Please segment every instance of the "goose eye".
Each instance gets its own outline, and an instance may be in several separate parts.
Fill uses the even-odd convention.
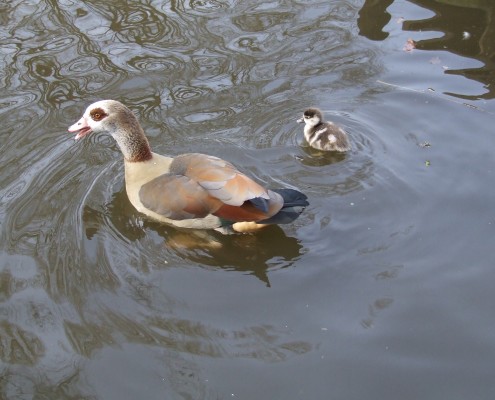
[[[99,121],[108,115],[103,111],[104,110],[98,108],[91,111],[90,114],[91,118],[95,121]]]

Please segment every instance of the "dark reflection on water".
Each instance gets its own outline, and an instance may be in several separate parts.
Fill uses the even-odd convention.
[[[0,358],[4,363],[15,364],[23,364],[32,365],[36,364],[44,353],[44,347],[39,338],[32,333],[28,332],[17,326],[6,321],[0,321],[0,338],[2,345],[0,352]]]
[[[390,35],[382,30],[389,23],[391,16],[386,10],[393,2],[393,0],[366,0],[359,12],[359,17],[357,21],[360,35],[364,36],[371,40],[385,40]]]
[[[437,1],[433,2],[429,1],[411,0],[415,4],[433,11],[435,16],[428,19],[417,21],[404,21],[403,29],[409,31],[428,31],[443,32],[443,37],[417,41],[417,48],[424,50],[447,50],[458,55],[475,59],[481,61],[483,65],[479,68],[449,69],[444,73],[464,76],[469,79],[475,80],[483,83],[487,92],[476,96],[466,96],[461,93],[450,92],[453,95],[472,100],[481,98],[490,99],[495,97],[495,90],[491,84],[494,80],[495,60],[495,4],[489,1],[473,2],[468,0],[464,1]]]
[[[451,95],[471,100],[482,99],[492,99],[495,95],[495,91],[491,84],[494,80],[495,36],[495,4],[490,1],[453,0],[449,1],[409,0],[410,2],[435,13],[429,18],[418,20],[411,20],[407,18],[402,22],[402,29],[411,32],[441,32],[442,36],[428,39],[415,39],[417,49],[433,51],[447,51],[463,57],[467,57],[481,62],[482,66],[478,68],[446,69],[445,74],[459,75],[482,83],[487,92],[476,95],[467,95],[463,93],[446,92]],[[361,9],[358,23],[360,34],[372,40],[385,40],[389,34],[382,29],[389,23],[391,16],[386,9],[394,2],[391,0],[367,0]]]

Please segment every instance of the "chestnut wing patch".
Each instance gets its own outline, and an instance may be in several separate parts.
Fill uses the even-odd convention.
[[[283,199],[278,194],[268,191],[248,177],[240,172],[231,164],[219,158],[201,154],[192,153],[177,156],[170,165],[169,172],[154,179],[142,186],[139,193],[139,197],[143,205],[148,209],[165,217],[176,220],[205,217],[211,213],[227,220],[236,221],[257,221],[265,219],[276,213],[283,206]]]
[[[175,158],[170,167],[170,172],[180,175],[184,175],[191,179],[207,191],[213,197],[220,200],[227,205],[236,206],[241,206],[246,201],[258,198],[262,209],[267,207],[262,199],[269,200],[270,197],[264,188],[240,172],[230,163],[219,158],[202,154],[192,153],[181,155]]]
[[[139,192],[139,198],[143,205],[149,210],[168,218],[176,220],[195,218],[202,218],[216,211],[222,204],[222,202],[210,196],[206,190],[201,187],[198,183],[188,177],[169,173],[160,176],[150,181],[142,186]]]

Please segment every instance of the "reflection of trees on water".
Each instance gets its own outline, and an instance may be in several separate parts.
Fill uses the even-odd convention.
[[[495,53],[495,3],[491,1],[445,0],[435,2],[424,0],[409,0],[422,7],[432,10],[437,15],[428,19],[417,21],[404,21],[403,29],[410,31],[439,31],[444,32],[443,37],[418,41],[416,48],[426,50],[446,50],[461,56],[475,59],[481,61],[484,65],[479,68],[472,68],[452,70],[448,69],[444,73],[464,76],[470,79],[483,83],[487,89],[487,93],[480,96],[467,96],[450,94],[469,99],[484,98],[495,98],[495,90],[491,84],[495,77],[495,65],[494,61]],[[468,32],[470,37],[463,39],[463,32]]]
[[[403,30],[417,32],[433,31],[444,33],[441,37],[416,41],[416,48],[423,50],[448,51],[457,55],[481,61],[484,65],[480,68],[446,69],[445,74],[460,75],[479,82],[485,85],[487,92],[477,96],[471,96],[449,93],[454,96],[475,100],[481,98],[490,99],[495,97],[495,89],[492,84],[495,78],[495,2],[488,0],[408,0],[412,3],[436,13],[433,17],[421,20],[410,21],[406,19],[403,23]],[[388,0],[367,0],[361,9],[358,23],[360,34],[372,40],[383,40],[389,35],[383,31],[383,27],[389,22],[391,15],[385,10],[394,1]]]
[[[371,40],[383,40],[387,38],[389,34],[383,31],[384,26],[390,21],[391,15],[386,11],[387,7],[393,3],[393,0],[366,0],[365,3],[359,12],[359,17],[357,22],[359,29],[361,35],[366,37]]]

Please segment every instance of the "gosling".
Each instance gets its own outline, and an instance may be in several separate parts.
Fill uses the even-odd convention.
[[[323,114],[318,108],[309,108],[303,112],[303,117],[297,120],[298,123],[305,123],[304,130],[304,137],[310,146],[316,149],[324,151],[329,151],[346,152],[350,150],[350,145],[347,134],[344,130],[332,122],[323,120]]]

